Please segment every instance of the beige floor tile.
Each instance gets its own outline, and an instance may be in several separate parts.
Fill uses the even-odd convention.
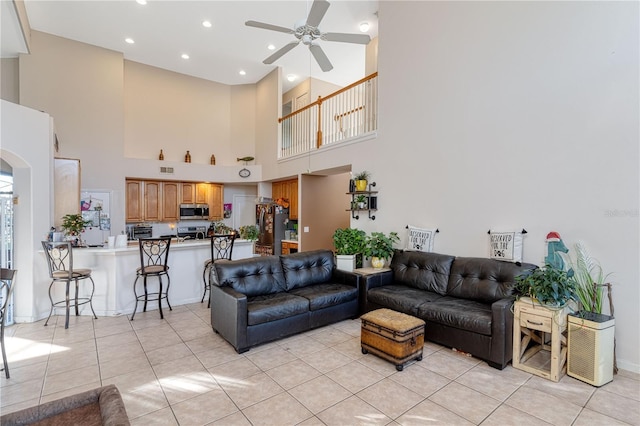
[[[146,370],[151,370],[151,366],[148,360],[145,356],[141,348],[138,356],[124,356],[110,360],[112,361],[100,362],[100,372],[102,380],[121,375]]]
[[[83,392],[99,388],[101,387],[101,381],[95,381],[61,391],[42,396],[40,400],[40,404],[52,401],[72,395]]]
[[[193,353],[197,353],[214,349],[219,347],[223,345],[227,345],[229,344],[216,333],[209,333],[207,335],[188,340],[185,340],[185,344],[190,348]]]
[[[525,385],[525,387],[538,389],[545,393],[556,396],[560,399],[567,401],[582,407],[585,405],[596,389],[595,387],[566,375],[564,375],[557,383],[537,376],[532,376]]]
[[[237,407],[225,393],[220,390],[214,390],[171,406],[177,420],[180,425],[204,425],[226,417],[238,411]]]
[[[14,367],[13,363],[9,362],[9,367],[10,379],[6,378],[4,371],[0,373],[0,387],[9,386],[37,379],[39,380],[43,380],[45,375],[48,363],[45,361],[34,364],[18,367]]]
[[[262,372],[255,364],[245,357],[240,357],[232,361],[209,368],[208,370],[216,380],[219,383],[227,383],[246,378]]]
[[[142,416],[132,420],[131,422],[131,426],[147,426],[151,425],[156,426],[177,426],[178,424],[173,412],[169,406],[165,408],[161,409]]]
[[[327,376],[354,394],[384,379],[385,376],[374,370],[356,361],[353,361],[345,365],[337,368],[327,373]]]
[[[327,345],[312,338],[307,336],[301,336],[293,336],[296,338],[289,338],[284,342],[282,342],[278,345],[283,349],[298,357],[310,354],[326,349]]]
[[[96,346],[95,342],[92,338],[91,340],[84,340],[79,342],[75,342],[68,344],[60,344],[52,343],[52,350],[49,358],[53,360],[58,359],[68,359],[77,356],[84,356],[88,352],[96,352]]]
[[[408,371],[397,372],[388,377],[392,380],[417,393],[426,398],[445,386],[451,381],[425,368],[414,368]]]
[[[207,368],[212,368],[219,365],[244,358],[245,358],[245,354],[238,354],[229,344],[225,344],[206,351],[199,352],[195,354],[202,364]]]
[[[565,425],[570,425],[577,417],[581,409],[581,407],[564,400],[555,396],[534,388],[528,388],[523,386],[505,401],[505,404],[518,409],[552,424],[560,426]]]
[[[27,399],[12,405],[2,406],[0,412],[1,415],[7,414],[27,408],[35,406],[39,404],[39,398],[34,399]]]
[[[341,426],[346,425],[385,425],[389,423],[391,419],[378,410],[373,407],[356,396],[352,396],[317,414],[317,417],[325,424],[329,426],[337,425]]]
[[[635,380],[631,378],[619,375],[614,375],[613,381],[601,387],[602,390],[613,393],[633,399],[640,402],[640,381]]]
[[[151,366],[159,379],[176,376],[192,374],[194,373],[207,372],[205,368],[195,355],[188,355],[188,356],[173,360],[160,364]]]
[[[452,356],[446,353],[448,351],[438,351],[424,357],[422,362],[415,364],[421,367],[426,368],[440,375],[453,380],[460,376],[474,367],[478,363],[471,361],[462,356]]]
[[[144,387],[150,384],[159,385],[158,381],[154,373],[153,369],[150,367],[140,369],[135,371],[129,372],[103,379],[103,385],[113,384],[116,385],[121,392],[129,390],[136,390]]]
[[[123,333],[133,332],[132,326],[127,319],[126,322],[122,321],[118,321],[117,323],[111,323],[107,326],[97,327],[95,329],[95,334],[96,338],[103,338],[111,336],[117,336]],[[100,322],[100,324],[104,324],[108,322]]]
[[[501,371],[493,368],[484,363],[476,366],[458,377],[455,381],[477,391],[500,401],[504,401],[522,385],[530,379],[531,375],[525,372],[508,367]]]
[[[97,365],[98,363],[97,353],[94,348],[93,350],[82,353],[78,353],[70,354],[66,357],[51,358],[49,362],[46,375],[49,376],[68,371],[75,370],[79,368]]]
[[[187,356],[192,355],[192,352],[185,343],[181,342],[176,344],[157,349],[150,351],[146,351],[147,358],[148,358],[151,365],[156,365],[186,357]]]
[[[44,386],[42,391],[42,395],[46,395],[62,391],[90,383],[100,382],[99,368],[98,365],[93,365],[73,370],[51,375],[46,377]]]
[[[327,348],[320,351],[301,356],[301,359],[322,373],[326,373],[349,363],[352,362],[352,359],[331,348]]]
[[[251,426],[251,424],[242,412],[239,411],[235,413],[215,421],[209,424],[209,426]]]
[[[333,325],[333,327],[342,331],[354,337],[360,338],[361,328],[361,322],[359,318],[357,319],[349,320],[345,320],[340,322]]]
[[[120,346],[125,344],[134,342],[136,345],[140,346],[137,335],[134,331],[125,331],[118,334],[101,337],[96,339],[97,347],[99,352],[110,349],[116,349]]]
[[[506,405],[500,405],[485,421],[481,422],[483,426],[503,426],[507,425],[530,426],[546,426],[550,424],[538,418]]]
[[[0,391],[0,407],[3,407],[21,403],[24,401],[35,399],[39,400],[43,385],[44,379],[35,379],[24,382],[3,387]]]
[[[365,357],[366,355],[362,353],[360,339],[359,337],[357,338],[353,338],[339,344],[332,346],[333,349],[350,358],[356,360]]]
[[[138,386],[125,388],[118,387],[125,405],[128,416],[131,421],[136,418],[159,410],[169,406],[168,402],[164,394],[160,385],[154,380]]]
[[[629,378],[633,380],[640,381],[640,373],[622,369],[618,369],[618,373],[617,376]]]
[[[244,409],[252,405],[283,392],[283,388],[279,385],[265,373],[260,373],[242,380],[238,380],[230,383],[220,383],[225,392],[240,409]]]
[[[290,362],[266,371],[267,374],[282,387],[287,390],[321,375],[319,371],[309,365],[301,360],[297,359]]]
[[[325,425],[318,417],[314,416],[298,424],[297,426],[325,426]]]
[[[313,335],[312,338],[330,347],[340,343],[342,343],[353,338],[353,336],[338,329],[331,327],[325,327],[319,332]]]
[[[182,339],[173,331],[164,336],[161,335],[148,337],[144,339],[140,339],[140,343],[145,351],[145,352],[149,352],[161,348],[165,348],[182,342]]]
[[[352,396],[352,393],[332,380],[325,376],[320,376],[314,379],[289,390],[289,394],[293,396],[308,409],[313,413],[316,414]]]
[[[355,394],[360,398],[381,411],[390,418],[394,419],[424,400],[424,397],[412,391],[398,383],[388,378],[387,378]]]
[[[294,425],[310,418],[314,415],[289,394],[285,392],[274,396],[268,399],[251,406],[243,410],[244,415],[248,418],[252,425],[263,425],[268,426],[277,424],[286,425]]]
[[[467,387],[454,382],[452,382],[429,397],[430,400],[436,403],[473,423],[479,424],[483,420],[500,405],[499,401]]]
[[[589,426],[600,425],[615,426],[619,425],[621,426],[630,424],[620,421],[616,420],[616,419],[597,412],[591,410],[585,407],[580,413],[576,420],[573,424],[573,426]]]
[[[386,377],[396,373],[397,370],[394,364],[371,353],[368,353],[367,355],[357,359],[357,363],[358,362],[379,373]],[[418,362],[412,361],[407,368],[412,365],[419,365],[423,362]]]
[[[598,389],[589,401],[586,408],[627,423],[636,425],[640,425],[640,405],[636,400],[615,394],[602,389]]]
[[[208,371],[176,376],[166,377],[159,380],[168,402],[172,405],[177,403],[214,390],[221,390],[221,388]]]
[[[178,330],[177,333],[180,338],[185,341],[192,340],[201,337],[205,336],[209,336],[212,332],[211,327],[203,324],[199,325],[195,325],[182,330]]]
[[[407,426],[420,425],[445,425],[470,426],[474,424],[439,405],[429,400],[425,400],[408,411],[397,419],[395,420],[398,424]]]
[[[101,364],[129,359],[129,360],[143,357],[146,359],[143,348],[138,341],[134,341],[125,343],[121,345],[115,345],[103,348],[98,350],[98,359]]]
[[[280,366],[298,358],[293,354],[278,346],[275,346],[266,350],[245,354],[246,358],[247,358],[264,371]]]

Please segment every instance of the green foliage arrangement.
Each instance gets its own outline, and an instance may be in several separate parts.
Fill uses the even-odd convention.
[[[572,279],[575,283],[575,290],[577,299],[581,305],[581,309],[589,312],[602,313],[605,282],[611,274],[604,274],[602,267],[597,260],[591,257],[584,245],[579,242],[575,244],[576,261],[574,262],[568,254],[563,256],[565,263],[574,273]]]
[[[388,236],[381,232],[373,232],[367,238],[365,253],[366,257],[375,257],[386,259],[392,257],[394,251],[393,244],[399,242],[400,240],[396,232],[390,232]]]
[[[236,231],[231,227],[227,226],[224,222],[220,221],[214,223],[214,226],[215,234],[221,235],[234,233]]]
[[[247,225],[243,226],[240,226],[239,231],[241,240],[242,239],[244,239],[254,241],[258,239],[259,234],[259,230],[257,226],[255,225]]]
[[[368,181],[370,177],[370,172],[369,172],[365,170],[354,175],[354,180],[366,180]]]
[[[87,226],[91,224],[91,221],[85,221],[81,214],[68,214],[62,217],[62,227],[66,236],[78,236],[84,231]]]
[[[364,253],[366,242],[366,233],[362,230],[355,228],[340,228],[335,230],[333,237],[333,242],[337,255],[354,255]]]
[[[546,265],[545,267],[536,269],[530,274],[516,277],[514,289],[515,293],[520,296],[528,296],[533,298],[543,305],[554,307],[561,307],[572,300],[576,300],[575,285],[575,280],[572,279],[573,275],[572,271],[565,271]]]

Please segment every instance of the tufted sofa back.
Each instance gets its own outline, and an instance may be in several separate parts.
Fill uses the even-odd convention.
[[[283,256],[280,257],[285,278],[286,284],[286,290],[292,290],[292,289],[320,283],[329,282],[332,276],[332,272],[334,267],[334,258],[333,253],[329,250],[314,250],[316,251],[301,252]]]
[[[524,263],[520,266],[514,263],[506,262],[483,258],[457,257],[453,263],[446,292],[448,296],[481,301],[487,303],[491,303],[511,295],[516,277],[524,273],[528,273],[538,266]]]
[[[211,274],[211,283],[220,286],[230,286],[235,290],[250,297],[255,296],[275,293],[285,291],[286,287],[284,275],[279,256],[263,256],[227,262],[214,262],[213,268],[216,272]]]
[[[396,250],[392,259],[390,267],[393,271],[394,275],[394,282],[423,290],[431,291],[442,295],[446,294],[452,264],[455,258],[454,256],[432,253],[413,251]]]

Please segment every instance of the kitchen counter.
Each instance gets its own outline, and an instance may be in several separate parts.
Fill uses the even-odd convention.
[[[131,315],[135,304],[133,286],[136,276],[136,270],[140,265],[139,247],[136,241],[126,247],[118,248],[95,247],[87,248],[78,248],[73,250],[75,268],[90,268],[95,285],[93,300],[94,310],[98,316]],[[170,268],[169,274],[171,281],[169,292],[169,299],[172,306],[176,306],[200,301],[204,290],[203,273],[205,260],[210,259],[210,239],[203,240],[188,240],[179,243],[172,241],[170,248],[168,264]],[[254,241],[238,239],[234,243],[232,259],[235,260],[254,256],[253,251]],[[92,315],[88,305],[83,305],[81,315]],[[148,310],[157,310],[157,302],[149,302]],[[156,287],[157,279],[151,278],[149,282],[152,289]],[[44,253],[42,253],[42,269],[47,269]],[[58,287],[63,298],[62,286]],[[139,312],[142,308],[142,304],[138,304]]]
[[[298,244],[298,240],[286,240],[282,239],[284,240],[280,240],[285,243],[289,243]]]

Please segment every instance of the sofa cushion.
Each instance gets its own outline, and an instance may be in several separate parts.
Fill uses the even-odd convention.
[[[354,286],[332,283],[324,283],[311,286],[297,288],[290,291],[291,294],[303,297],[309,300],[309,310],[314,311],[348,302],[358,298],[358,289]]]
[[[397,250],[394,254],[390,267],[394,273],[394,281],[398,284],[402,284],[419,289],[431,291],[444,296],[447,290],[447,286],[452,264],[455,258],[454,256],[413,251],[407,251]]]
[[[435,303],[426,303],[421,305],[418,310],[417,316],[425,321],[429,321],[489,336],[491,335],[491,327],[492,313],[490,304],[469,300],[447,297],[443,297]]]
[[[285,278],[287,291],[297,288],[315,284],[329,282],[331,279],[334,266],[334,260],[333,253],[329,250],[317,250],[313,251],[303,252],[280,256]]]
[[[458,257],[453,264],[447,290],[447,295],[459,298],[476,300],[481,302],[492,303],[503,298],[511,296],[516,277],[535,269],[536,265],[526,264],[521,265],[482,258]]]
[[[309,311],[309,302],[306,298],[283,292],[273,294],[257,296],[247,299],[247,312],[248,317],[247,324],[250,326],[278,320],[304,313]]]
[[[242,293],[250,297],[254,296],[271,294],[285,290],[285,282],[280,260],[278,256],[265,256],[226,262],[214,262],[211,277],[211,282],[216,285],[221,286],[229,286],[238,292]]]
[[[425,303],[441,299],[443,296],[436,293],[419,289],[405,285],[395,285],[383,286],[371,289],[367,294],[367,300],[372,303],[377,305],[384,306],[396,311],[412,315],[417,315],[419,307]]]

